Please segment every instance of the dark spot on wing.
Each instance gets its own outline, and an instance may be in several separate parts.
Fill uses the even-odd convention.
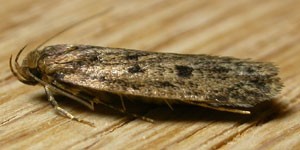
[[[249,66],[246,70],[247,73],[251,74],[255,72],[256,70],[250,67]]]
[[[91,56],[87,59],[91,62],[99,61],[101,58],[100,57],[96,55],[93,55]]]
[[[159,81],[157,82],[160,87],[176,87],[176,86],[167,81],[163,81],[161,82]]]
[[[137,64],[135,64],[135,65],[128,68],[128,72],[131,73],[137,73],[144,72],[144,70]]]
[[[129,52],[127,53],[125,58],[128,60],[135,60],[135,61],[139,60],[140,57],[146,56],[150,55],[146,52],[141,52],[143,51],[139,52],[136,52],[132,53],[134,52]]]
[[[139,56],[136,54],[128,54],[126,57],[127,60],[138,60]]]
[[[176,65],[175,68],[177,71],[177,75],[181,77],[190,77],[191,76],[194,69],[190,67],[186,66]]]
[[[269,81],[265,81],[262,79],[252,79],[254,80],[250,80],[250,82],[252,85],[253,86],[254,86],[262,91],[266,93],[270,92],[270,90],[271,90],[269,85],[266,83]]]

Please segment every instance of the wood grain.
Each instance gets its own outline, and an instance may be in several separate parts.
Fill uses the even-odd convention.
[[[190,0],[130,0],[126,1],[118,0],[109,0],[63,1],[59,0],[47,1],[37,0],[7,1],[1,0],[0,13],[0,65],[1,69],[0,78],[0,149],[128,149],[300,149],[300,66],[300,1],[294,0],[279,1],[275,0],[206,1]],[[132,112],[142,114],[155,120],[154,124],[132,118],[101,106],[96,106],[96,111],[91,111],[71,100],[61,97],[57,98],[62,106],[77,116],[96,123],[95,129],[65,118],[57,114],[48,103],[42,87],[38,86],[29,86],[21,84],[11,73],[8,66],[8,61],[11,54],[16,54],[18,50],[28,43],[27,53],[38,45],[55,34],[76,23],[76,25],[50,41],[45,45],[65,43],[85,44],[155,51],[199,54],[203,53],[207,54],[248,58],[255,60],[275,62],[280,69],[280,74],[285,86],[281,94],[270,103],[263,104],[250,116],[219,112],[202,108],[186,106],[174,106],[175,110],[171,110],[166,106],[160,106],[136,103],[126,101],[126,106]],[[102,12],[106,12],[89,19],[84,19]]]

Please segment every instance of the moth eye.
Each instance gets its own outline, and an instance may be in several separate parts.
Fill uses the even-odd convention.
[[[128,68],[128,72],[131,73],[141,73],[145,71],[137,64],[134,65]]]
[[[29,71],[34,75],[39,78],[43,77],[42,76],[41,72],[37,69],[35,68],[30,68]]]
[[[180,65],[175,65],[175,69],[177,70],[177,75],[181,77],[188,77],[192,76],[192,73],[194,70],[192,67]]]

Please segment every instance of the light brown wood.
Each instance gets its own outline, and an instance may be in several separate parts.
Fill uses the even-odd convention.
[[[104,0],[68,1],[54,0],[50,1],[26,0],[19,1],[15,0],[6,1],[2,0],[0,8],[0,65],[2,69],[0,75],[0,149],[169,149],[300,149],[300,66],[300,1],[294,0],[264,0],[214,1],[184,0]],[[11,54],[16,54],[25,44],[29,44],[26,53],[33,49],[48,38],[75,23],[103,11],[107,12],[80,23],[50,41],[45,45],[65,43],[85,44],[146,50],[168,52],[221,55],[242,58],[252,58],[253,60],[274,62],[280,69],[280,74],[285,86],[281,94],[272,102],[259,107],[252,116],[219,112],[202,108],[186,106],[173,106],[175,110],[171,110],[167,106],[159,106],[126,102],[126,107],[132,111],[146,116],[155,120],[154,124],[132,118],[101,106],[96,106],[96,111],[91,111],[71,100],[63,98],[58,98],[59,103],[66,109],[75,115],[95,123],[95,129],[65,118],[57,114],[48,103],[42,86],[23,85],[9,71],[8,61]]]

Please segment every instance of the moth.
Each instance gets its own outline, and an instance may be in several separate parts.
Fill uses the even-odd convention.
[[[104,47],[87,45],[75,45],[62,44],[44,47],[43,49],[31,51],[24,59],[21,66],[18,62],[19,57],[25,47],[18,52],[13,67],[12,55],[10,59],[10,67],[12,72],[19,80],[25,84],[32,85],[40,84],[44,87],[49,100],[56,110],[62,114],[72,119],[82,122],[86,122],[77,118],[59,106],[54,98],[53,93],[64,95],[92,109],[94,108],[94,104],[100,103],[111,108],[123,112],[127,112],[123,109],[119,109],[112,106],[103,100],[106,94],[112,94],[120,96],[122,102],[124,97],[134,97],[139,100],[148,99],[149,102],[158,103],[165,103],[170,106],[174,103],[183,103],[205,107],[217,110],[245,114],[251,113],[248,109],[253,107],[259,103],[270,100],[277,95],[282,87],[282,84],[278,76],[278,69],[271,63],[250,61],[249,59],[240,59],[229,57],[224,57],[205,55],[177,54],[173,53],[163,53],[117,48]]]

